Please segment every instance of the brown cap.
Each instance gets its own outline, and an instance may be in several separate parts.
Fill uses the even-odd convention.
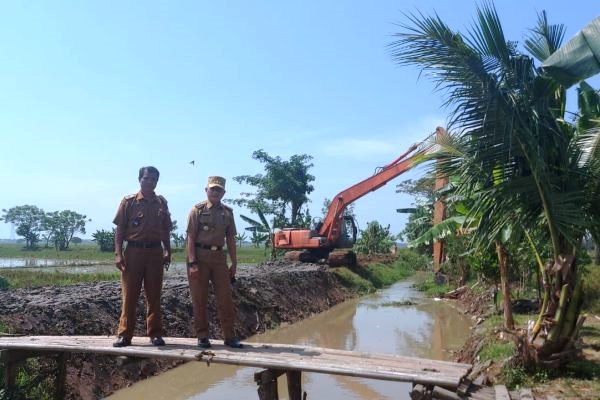
[[[222,188],[223,190],[225,189],[225,185],[226,179],[222,177],[218,176],[211,176],[209,177],[208,178],[208,183],[207,187],[210,188],[217,186]]]

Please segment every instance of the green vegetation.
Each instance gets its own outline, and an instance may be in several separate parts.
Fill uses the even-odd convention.
[[[376,289],[373,284],[366,279],[360,276],[346,267],[341,267],[333,269],[333,271],[340,280],[343,285],[360,294],[366,294],[374,292]]]
[[[410,306],[416,305],[418,304],[410,300],[403,300],[401,301],[395,301],[383,303],[380,305],[383,307],[391,307]]]
[[[58,285],[62,286],[85,282],[112,281],[116,281],[120,279],[120,272],[115,269],[115,272],[109,273],[78,273],[50,272],[32,271],[25,269],[9,268],[11,269],[0,269],[0,279],[8,283],[8,288],[22,288]]]
[[[41,259],[66,260],[73,260],[72,265],[76,265],[77,260],[105,262],[111,264],[114,260],[114,253],[108,252],[100,251],[96,245],[86,243],[74,246],[66,251],[58,251],[52,248],[24,249],[20,244],[0,244],[0,258]],[[245,246],[237,249],[238,263],[243,264],[254,264],[266,261],[268,258],[263,249]],[[173,262],[184,262],[186,257],[185,250],[173,248],[172,250]]]
[[[396,240],[396,236],[390,233],[390,225],[384,227],[377,221],[372,221],[367,223],[367,227],[365,230],[361,230],[361,234],[354,247],[356,252],[365,254],[384,253],[389,253]]]
[[[29,249],[35,248],[39,242],[43,240],[46,248],[51,242],[57,250],[66,250],[73,239],[76,232],[85,233],[86,216],[70,210],[56,211],[47,213],[43,210],[35,206],[27,205],[13,207],[7,210],[3,209],[4,214],[0,219],[1,221],[14,224],[17,228],[16,233],[25,239],[25,247]]]
[[[414,251],[409,249],[401,249],[398,253],[396,260],[392,264],[375,263],[364,266],[358,266],[353,271],[344,267],[334,269],[334,273],[339,277],[344,285],[353,289],[360,293],[369,293],[377,289],[386,287],[400,280],[405,279],[415,274],[416,271],[426,267],[428,260]]]
[[[416,280],[414,286],[417,290],[424,292],[428,297],[441,297],[449,291],[451,290],[448,284],[440,285],[434,282],[434,276],[432,272],[421,272],[416,275]]]
[[[287,160],[283,160],[278,156],[272,156],[261,149],[253,152],[252,158],[264,164],[264,174],[246,175],[237,176],[232,179],[239,183],[251,185],[253,189],[251,193],[242,193],[240,198],[227,201],[234,204],[246,207],[254,213],[261,213],[265,216],[272,216],[273,223],[270,225],[275,228],[292,227],[307,227],[312,220],[307,206],[303,212],[302,208],[309,202],[308,195],[315,189],[311,183],[316,178],[307,171],[314,166],[311,162],[312,156],[305,154],[293,155]],[[286,210],[290,210],[290,216],[286,215]]]
[[[449,236],[470,237],[453,250],[449,245],[446,250],[464,282],[471,267],[478,266],[470,258],[495,259],[503,295],[504,327],[514,332],[515,325],[512,314],[510,280],[516,276],[523,281],[531,281],[531,275],[544,282],[542,305],[535,325],[524,333],[517,333],[521,360],[529,370],[540,367],[557,368],[567,363],[579,332],[584,294],[579,264],[585,264],[584,239],[590,236],[597,244],[600,240],[600,93],[582,80],[600,70],[579,64],[595,65],[595,59],[588,62],[564,54],[569,52],[581,54],[581,49],[561,45],[566,29],[562,24],[550,24],[544,10],[539,14],[536,24],[526,33],[523,45],[506,38],[494,4],[487,2],[477,8],[475,21],[465,33],[449,27],[442,16],[411,13],[392,45],[393,55],[401,65],[419,68],[425,76],[429,76],[443,96],[450,111],[448,121],[451,133],[439,128],[434,139],[422,146],[428,153],[422,160],[437,160],[430,164],[430,176],[447,178],[449,183],[435,195],[445,198],[448,218],[421,235],[413,244],[423,244]],[[567,117],[567,87],[578,82],[578,110],[571,119]],[[585,76],[574,76],[566,84],[557,68],[546,68],[564,63],[568,71],[595,71]],[[595,19],[586,30],[597,30],[600,25]]]
[[[584,279],[583,284],[585,296],[584,295],[583,305],[585,310],[591,313],[600,314],[600,266],[596,265],[590,265],[586,266],[583,279]]]

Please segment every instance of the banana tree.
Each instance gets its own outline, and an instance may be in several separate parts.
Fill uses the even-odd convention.
[[[266,250],[270,243],[271,227],[261,209],[256,210],[259,220],[253,219],[244,215],[240,215],[241,218],[251,226],[244,228],[252,234],[250,238],[251,242],[258,248],[261,244],[264,244]]]

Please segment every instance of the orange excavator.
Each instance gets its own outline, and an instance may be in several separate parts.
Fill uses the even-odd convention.
[[[324,221],[318,220],[313,222],[313,229],[299,228],[286,228],[274,231],[272,238],[274,249],[287,250],[284,259],[305,262],[317,262],[325,259],[330,266],[338,266],[343,265],[352,266],[356,265],[356,254],[349,250],[356,242],[357,228],[354,219],[350,216],[343,214],[347,207],[355,201],[367,194],[380,188],[393,179],[415,166],[418,159],[426,153],[421,143],[411,146],[409,150],[384,167],[378,169],[375,174],[344,190],[335,196],[330,205]]]

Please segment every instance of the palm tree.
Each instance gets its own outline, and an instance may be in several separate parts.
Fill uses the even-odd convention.
[[[512,244],[526,236],[528,230],[543,226],[547,245],[536,250],[536,254],[548,254],[550,261],[545,264],[538,262],[545,284],[545,297],[538,321],[528,338],[521,338],[524,362],[555,367],[573,353],[573,342],[583,321],[580,315],[582,293],[576,258],[580,243],[586,232],[597,228],[600,219],[593,207],[598,201],[597,193],[591,193],[590,183],[597,183],[600,177],[597,161],[586,146],[594,135],[583,135],[565,119],[566,88],[537,66],[533,58],[519,50],[516,42],[506,40],[494,5],[487,3],[478,8],[475,23],[465,35],[454,31],[438,16],[408,15],[409,23],[391,45],[394,57],[400,64],[417,66],[434,81],[450,111],[448,127],[453,141],[460,142],[463,153],[457,153],[453,146],[443,147],[445,138],[439,140],[440,150],[437,154],[443,173],[460,178],[455,193],[473,200],[470,215],[478,217],[477,231],[473,238],[473,245],[482,249],[495,244],[502,274],[506,279],[506,260],[509,255],[501,238]],[[541,13],[535,28],[531,30],[525,46],[536,58],[543,59],[559,49],[564,33],[562,25],[549,25],[545,13]]]

